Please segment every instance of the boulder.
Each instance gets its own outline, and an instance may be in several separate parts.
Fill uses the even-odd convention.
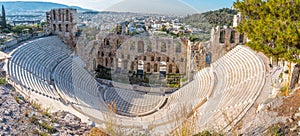
[[[7,116],[11,116],[12,115],[12,111],[9,109],[8,109],[4,111],[4,115]]]
[[[54,126],[56,128],[60,128],[61,127],[60,124],[54,123],[53,127]]]
[[[92,128],[95,127],[95,123],[92,121],[91,120],[88,124],[88,126]]]

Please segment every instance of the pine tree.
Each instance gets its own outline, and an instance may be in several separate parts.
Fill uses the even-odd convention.
[[[261,51],[267,55],[282,59],[291,61],[300,64],[300,57],[299,59],[300,51],[300,0],[245,0],[243,1],[238,1],[234,3],[235,8],[242,13],[243,18],[241,22],[238,26],[238,30],[243,33],[247,33],[247,37],[251,40],[246,44],[255,50]]]

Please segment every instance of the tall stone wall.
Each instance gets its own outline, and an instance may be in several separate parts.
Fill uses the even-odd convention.
[[[218,59],[223,56],[229,51],[237,45],[241,45],[245,44],[247,39],[245,34],[242,34],[238,32],[235,28],[229,28],[225,26],[223,27],[218,26],[214,28],[212,28],[211,34],[210,47],[210,51],[212,55],[212,62],[216,61]]]
[[[80,37],[77,43],[76,53],[87,63],[86,68],[91,72],[95,71],[97,67],[102,66],[117,71],[117,70],[126,72],[130,71],[136,73],[140,70],[146,73],[155,73],[159,74],[162,67],[164,67],[167,74],[180,74],[187,75],[191,70],[190,66],[191,64],[191,46],[189,40],[185,39],[174,39],[170,37],[154,37],[136,36],[132,37],[124,35],[118,35],[113,33],[107,34],[98,34],[94,40],[88,40],[87,36],[84,34]]]
[[[50,11],[46,13],[47,27],[47,29],[45,30],[47,34],[54,34],[59,36],[62,40],[62,41],[68,45],[73,49],[75,48],[76,44],[77,24],[77,11],[76,9],[66,8],[61,8],[57,9],[53,9]]]

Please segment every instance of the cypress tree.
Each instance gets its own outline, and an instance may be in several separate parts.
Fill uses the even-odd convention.
[[[6,16],[5,12],[4,5],[2,5],[2,23],[1,21],[2,28],[6,28]]]

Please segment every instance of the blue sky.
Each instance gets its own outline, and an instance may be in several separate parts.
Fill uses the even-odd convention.
[[[57,3],[64,4],[72,6],[79,6],[85,8],[91,9],[98,10],[100,11],[110,7],[111,6],[123,0],[4,0],[7,1],[44,1]],[[186,3],[193,7],[199,11],[202,12],[210,10],[218,9],[226,7],[230,8],[235,0],[181,0],[181,1]]]
[[[181,0],[184,2],[188,4],[196,9],[201,12],[205,11],[214,10],[222,8],[230,8],[236,0]]]

